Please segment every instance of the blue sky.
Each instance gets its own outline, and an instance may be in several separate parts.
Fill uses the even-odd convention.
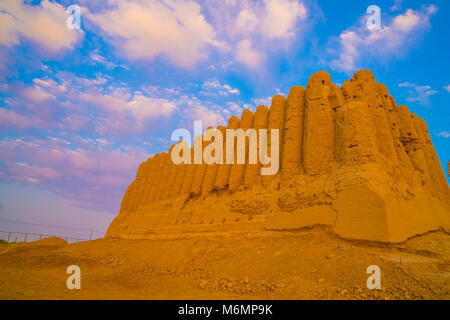
[[[270,97],[276,94],[287,95],[292,85],[305,86],[310,75],[319,70],[327,70],[336,84],[340,85],[359,69],[371,69],[378,82],[384,83],[399,104],[405,104],[427,122],[432,140],[443,166],[450,160],[450,85],[448,20],[450,5],[448,1],[318,1],[296,0],[238,1],[229,0],[189,1],[182,0],[150,1],[37,1],[1,0],[0,6],[0,218],[93,228],[104,230],[118,210],[123,193],[135,174],[138,164],[151,155],[169,149],[171,131],[180,127],[192,128],[193,120],[202,120],[206,126],[224,124],[231,115],[239,115],[244,108],[255,109],[258,104],[270,104]],[[66,27],[67,14],[65,8],[76,3],[81,9],[81,30],[71,30]],[[377,4],[381,10],[381,29],[371,31],[366,26],[366,8]],[[0,229],[17,229],[21,227],[0,221]]]

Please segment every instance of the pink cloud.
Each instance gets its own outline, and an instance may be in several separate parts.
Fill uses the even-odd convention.
[[[38,86],[34,86],[32,87],[28,87],[24,89],[23,94],[24,97],[36,103],[42,103],[55,98],[55,96],[50,93],[42,88]]]
[[[128,152],[115,149],[106,149],[99,147],[97,142],[87,141],[84,148],[71,149],[70,143],[61,139],[56,138],[47,140],[31,139],[7,139],[0,141],[0,162],[2,164],[0,179],[36,185],[41,188],[51,190],[77,203],[83,203],[85,207],[107,211],[113,213],[117,211],[125,189],[134,175],[138,165],[146,156],[141,149],[128,149]]]
[[[236,60],[246,65],[250,68],[254,69],[258,68],[261,64],[264,58],[264,54],[253,48],[251,41],[247,39],[242,41],[238,43],[236,51]]]
[[[205,131],[208,126],[216,127],[219,125],[224,125],[225,123],[224,117],[219,113],[200,105],[196,105],[189,108],[185,111],[185,116],[187,120],[191,122],[189,125],[190,127],[194,121],[202,121]]]
[[[121,92],[120,90],[116,90],[107,94],[95,92],[88,92],[81,95],[80,100],[97,106],[107,111],[120,114],[129,112],[134,118],[138,122],[148,119],[160,117],[169,117],[178,107],[172,102],[166,99],[148,97],[136,91],[133,96],[129,94]]]
[[[15,180],[26,182],[37,183],[42,180],[53,180],[57,179],[61,176],[59,172],[51,168],[34,166],[29,164],[20,162],[16,162],[13,166],[11,166],[8,172],[9,176]]]
[[[84,129],[103,134],[124,135],[141,133],[151,127],[155,127],[155,121],[160,124],[170,120],[173,115],[179,110],[176,100],[158,97],[158,92],[154,92],[150,95],[124,87],[105,86],[108,80],[100,75],[90,79],[77,77],[69,73],[58,73],[55,78],[34,78],[31,85],[26,85],[20,82],[5,85],[5,87],[0,89],[14,98],[7,97],[4,101],[9,108],[0,110],[3,117],[0,121],[10,128],[24,129],[37,128],[58,129],[68,131],[75,131]],[[91,116],[94,111],[96,116]]]
[[[212,26],[207,22],[202,14],[200,5],[193,1],[185,0],[178,1],[130,1],[116,2],[106,10],[99,13],[87,13],[87,18],[101,29],[118,49],[127,57],[131,59],[151,59],[159,55],[164,55],[177,64],[187,68],[192,68],[204,55],[204,49],[208,46],[217,46],[219,42],[215,41],[215,32]]]
[[[39,119],[33,116],[25,116],[18,113],[12,110],[0,108],[0,125],[5,127],[9,127],[9,128],[13,127],[21,129],[34,128],[41,128],[45,127],[45,123],[44,123]]]
[[[87,127],[89,121],[87,117],[76,114],[70,114],[63,118],[60,123],[60,129],[63,130],[77,131]]]
[[[66,49],[73,49],[75,44],[83,37],[84,33],[82,30],[71,30],[66,27],[66,21],[69,16],[62,5],[47,0],[43,0],[39,5],[31,5],[27,4],[22,0],[2,0],[0,3],[0,44],[8,47],[20,44],[22,37],[30,40],[49,53],[56,53]]]
[[[262,68],[272,54],[289,49],[294,42],[298,44],[302,39],[306,31],[313,21],[309,18],[312,10],[305,5],[305,1],[297,0],[271,0],[259,1],[255,0],[243,1],[211,1],[205,1],[205,6],[212,18],[212,22],[221,41],[225,43],[224,51],[231,52],[235,61],[251,69]]]
[[[0,108],[0,124],[3,126],[12,126],[20,128],[26,128],[31,126],[31,121],[27,118],[11,110]]]

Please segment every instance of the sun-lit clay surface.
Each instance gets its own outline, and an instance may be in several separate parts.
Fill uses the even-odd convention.
[[[376,82],[370,70],[360,70],[340,88],[331,82],[328,72],[320,71],[311,76],[306,87],[293,86],[287,98],[278,95],[274,96],[271,107],[259,106],[254,113],[245,109],[240,119],[233,115],[229,120],[227,128],[280,129],[280,170],[276,176],[260,176],[261,164],[212,164],[174,165],[170,158],[170,152],[157,154],[140,165],[135,179],[129,186],[123,198],[119,214],[109,226],[106,238],[147,239],[181,233],[252,232],[294,230],[315,225],[325,225],[342,238],[388,242],[401,242],[413,236],[435,230],[450,231],[450,190],[424,121],[405,106],[398,106],[384,85]],[[223,133],[226,128],[218,127]]]

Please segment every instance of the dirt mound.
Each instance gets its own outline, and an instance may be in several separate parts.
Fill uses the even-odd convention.
[[[40,240],[35,241],[28,243],[27,244],[31,246],[64,246],[68,244],[65,240],[58,237],[47,237],[49,238],[44,238]]]
[[[56,237],[49,237],[40,240],[29,242],[23,242],[6,245],[2,247],[3,251],[0,251],[0,253],[13,252],[21,252],[25,250],[31,250],[36,247],[49,247],[60,248],[65,246],[69,244],[63,239]]]
[[[387,242],[399,242],[415,235],[441,229],[450,231],[450,190],[424,121],[405,106],[398,106],[384,85],[376,82],[370,70],[360,70],[340,88],[333,83],[328,73],[320,71],[311,76],[306,87],[292,87],[288,97],[274,96],[271,107],[259,106],[255,113],[245,109],[240,119],[232,115],[228,123],[228,129],[279,129],[280,171],[274,176],[260,176],[258,164],[173,164],[169,152],[156,155],[140,165],[135,179],[129,186],[123,198],[119,214],[108,228],[107,237],[134,239],[181,233],[234,231],[239,232],[273,230],[293,230],[318,224],[328,226],[341,237]],[[193,143],[205,149],[209,145],[198,135]],[[227,128],[219,127],[222,132]]]

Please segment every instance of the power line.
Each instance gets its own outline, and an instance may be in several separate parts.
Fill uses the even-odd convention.
[[[36,226],[46,227],[59,228],[69,229],[73,230],[86,231],[93,231],[100,234],[104,234],[104,232],[98,231],[94,229],[81,228],[75,227],[60,226],[52,225],[47,225],[43,224],[33,223],[18,221],[4,219],[0,219],[1,222],[5,222],[21,224]]]

